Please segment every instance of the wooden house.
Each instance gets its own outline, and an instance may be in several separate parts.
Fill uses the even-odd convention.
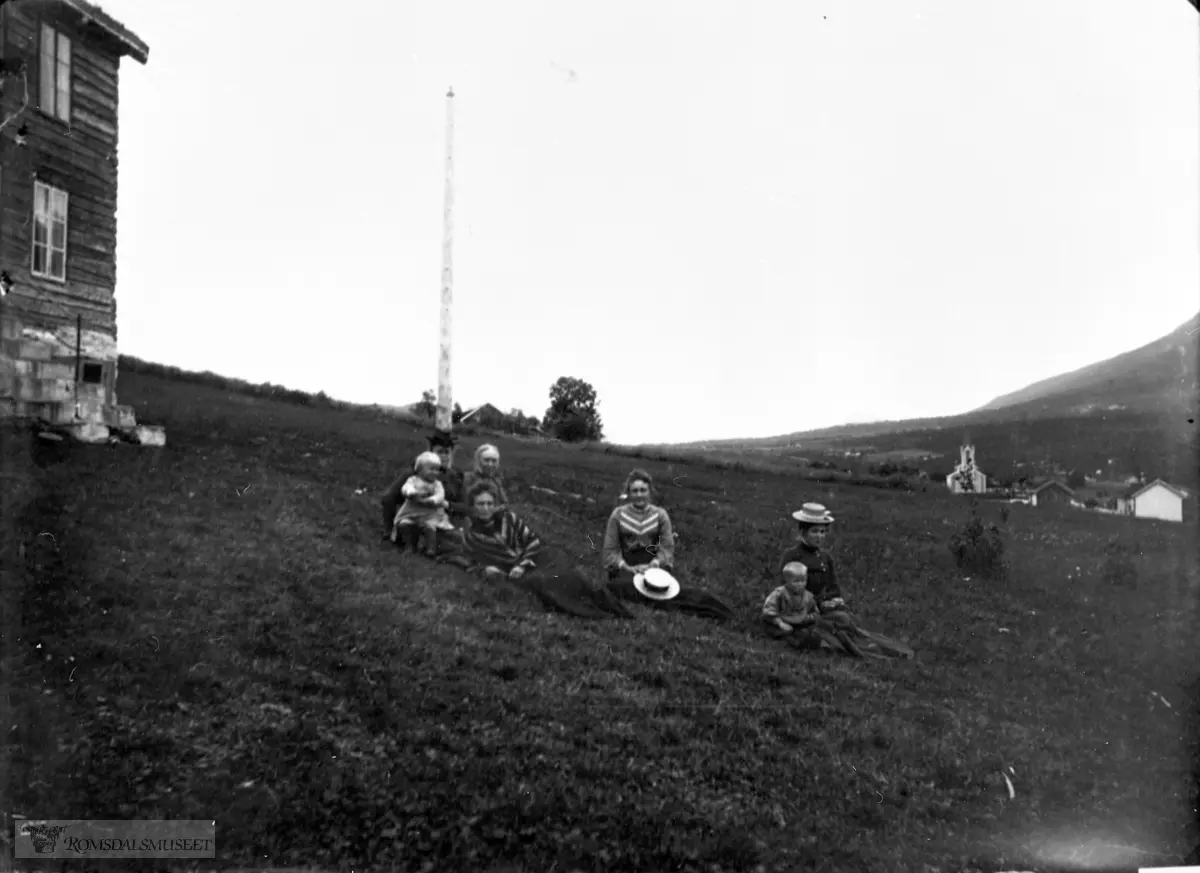
[[[460,424],[487,428],[500,429],[508,427],[511,423],[510,417],[490,403],[485,403],[470,410],[463,415]]]
[[[139,441],[161,444],[161,428],[138,428],[131,408],[117,404],[117,362],[116,279],[119,73],[123,57],[147,63],[148,46],[125,26],[86,0],[0,0],[0,292],[0,406],[6,414],[31,418],[63,428],[86,440],[108,439],[110,427],[136,436]]]
[[[1186,495],[1182,490],[1160,479],[1156,479],[1149,483],[1131,487],[1117,503],[1117,510],[1124,514],[1142,518],[1150,518],[1176,522],[1183,522],[1183,505]]]
[[[1056,506],[1069,507],[1075,498],[1075,491],[1058,479],[1051,479],[1042,483],[1032,490],[1029,500],[1032,506]]]

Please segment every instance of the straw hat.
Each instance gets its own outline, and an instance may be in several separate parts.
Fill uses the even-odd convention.
[[[800,510],[792,513],[792,518],[799,522],[810,524],[832,524],[835,520],[824,505],[816,503],[805,503]]]
[[[680,584],[669,572],[660,568],[651,568],[644,573],[634,574],[633,583],[636,589],[644,596],[653,600],[669,600],[677,596],[680,590]]]

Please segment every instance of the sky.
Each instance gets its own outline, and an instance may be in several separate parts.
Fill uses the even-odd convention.
[[[776,435],[848,422],[958,414],[1035,381],[1138,347],[1176,328],[1200,309],[1200,16],[1185,0],[861,0],[528,2],[340,0],[337,8],[307,0],[253,0],[224,15],[198,0],[101,0],[101,5],[150,44],[148,65],[125,59],[121,75],[117,293],[120,351],[145,359],[369,403],[407,405],[437,386],[448,88],[454,87],[453,398],[467,408],[484,402],[541,416],[559,376],[582,378],[596,388],[606,439],[627,444]]]

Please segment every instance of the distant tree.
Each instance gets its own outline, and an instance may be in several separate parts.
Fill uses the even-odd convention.
[[[582,415],[571,413],[555,422],[553,432],[555,437],[566,442],[581,442],[588,439],[589,427],[588,420]]]
[[[551,387],[549,393],[550,403],[543,420],[545,430],[559,439],[569,442],[602,439],[603,434],[601,418],[596,408],[598,403],[596,391],[589,383],[575,377],[560,377]]]
[[[427,390],[423,392],[421,401],[417,405],[417,411],[422,417],[431,419],[435,416],[437,407],[437,402],[435,393],[431,390]]]
[[[509,429],[514,433],[524,434],[528,432],[528,428],[526,422],[526,417],[522,409],[516,408],[511,408],[507,414],[508,424]]]
[[[1086,478],[1084,473],[1078,469],[1073,469],[1067,474],[1066,483],[1071,489],[1078,489],[1086,486]]]
[[[464,416],[464,411],[459,403],[455,401],[452,411],[452,424],[458,424]]]

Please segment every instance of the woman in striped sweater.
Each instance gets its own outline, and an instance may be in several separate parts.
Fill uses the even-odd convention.
[[[634,469],[625,480],[624,494],[630,502],[615,508],[608,521],[602,546],[602,562],[610,580],[621,576],[630,578],[650,568],[659,568],[672,571],[674,563],[674,535],[669,514],[663,509],[650,502],[654,482],[649,473],[641,469]]]
[[[606,587],[593,585],[575,566],[569,554],[548,544],[516,514],[502,507],[496,482],[485,480],[476,483],[468,490],[466,500],[470,514],[464,528],[461,554],[444,557],[445,562],[492,581],[510,580],[536,596],[546,608],[585,618],[631,618],[632,614]]]
[[[684,613],[721,620],[731,620],[735,617],[731,608],[714,595],[688,584],[683,584],[673,598],[658,601],[645,597],[634,581],[634,576],[651,568],[660,568],[669,572],[681,582],[674,567],[675,537],[670,517],[663,508],[652,503],[653,479],[644,469],[634,469],[626,479],[623,498],[629,501],[616,508],[610,516],[603,541],[602,560],[609,577],[608,588],[620,600],[639,603],[659,610]]]
[[[542,547],[542,540],[521,518],[511,511],[503,508],[497,483],[484,480],[476,482],[467,489],[466,501],[470,514],[462,529],[465,552],[471,563],[471,569],[489,579],[511,578],[518,579],[536,567]]]

